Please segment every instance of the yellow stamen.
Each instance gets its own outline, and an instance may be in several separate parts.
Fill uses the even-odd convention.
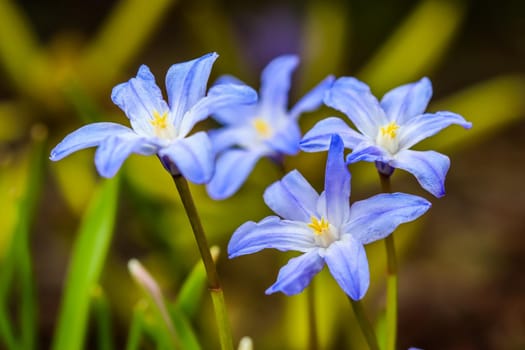
[[[272,134],[272,130],[270,126],[267,121],[262,118],[258,117],[253,120],[253,125],[255,129],[258,133],[260,135],[264,138],[269,138]]]
[[[399,125],[395,122],[392,122],[387,125],[380,128],[380,133],[381,131],[382,136],[388,136],[392,139],[394,139],[397,135],[397,130],[399,129]]]
[[[311,223],[308,224],[308,228],[309,227],[313,230],[315,234],[320,235],[324,233],[328,230],[329,230],[329,222],[322,217],[319,221],[316,217],[311,217]]]
[[[153,120],[150,120],[151,125],[155,128],[155,130],[157,133],[167,128],[167,119],[168,113],[166,112],[161,115],[156,110],[154,111],[153,112]]]

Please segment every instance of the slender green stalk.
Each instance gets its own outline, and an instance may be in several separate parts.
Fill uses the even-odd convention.
[[[367,317],[362,304],[361,301],[356,301],[349,297],[348,297],[360,327],[366,340],[370,350],[379,350],[379,348],[374,330],[370,322]]]
[[[394,238],[393,234],[391,234],[385,238],[385,243],[387,258],[387,283],[386,326],[386,350],[395,350],[396,346],[397,330],[398,304],[398,284],[397,263]],[[379,173],[383,193],[391,193],[391,188],[390,177]]]
[[[127,339],[126,350],[135,350],[139,349],[141,341],[143,331],[144,317],[146,305],[146,302],[142,300],[135,306]]]
[[[216,319],[219,329],[219,334],[221,346],[222,350],[229,349],[233,349],[233,343],[229,321],[226,306],[222,289],[211,289],[211,294],[212,300],[215,312]]]
[[[387,252],[387,259],[388,263],[387,268],[387,298],[386,321],[387,327],[386,350],[393,350],[396,348],[397,328],[398,304],[398,283],[395,248],[393,235],[390,235],[385,239],[385,243]]]
[[[92,293],[92,305],[97,327],[97,342],[98,346],[97,349],[102,350],[114,350],[114,343],[112,338],[111,315],[108,301],[106,296],[104,292],[100,286],[96,286]]]
[[[307,299],[308,320],[309,326],[309,350],[317,350],[319,347],[319,341],[316,321],[317,319],[316,311],[315,306],[315,287],[312,280],[310,284],[310,287],[305,290]]]
[[[206,271],[208,283],[208,287],[211,293],[220,340],[222,350],[233,350],[233,342],[222,289],[214,261],[213,261],[209,246],[197,211],[186,179],[181,175],[173,175],[173,178],[192,228],[201,256]]]

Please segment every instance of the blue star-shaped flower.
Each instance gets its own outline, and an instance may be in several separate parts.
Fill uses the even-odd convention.
[[[343,153],[344,149],[340,136],[334,135],[331,141],[327,160],[324,191],[319,195],[298,171],[292,171],[281,180],[269,186],[264,195],[265,203],[281,217],[270,216],[257,223],[249,221],[237,229],[229,242],[228,251],[230,258],[253,253],[266,248],[273,248],[283,251],[292,250],[302,252],[301,256],[293,258],[280,270],[276,283],[265,292],[268,294],[280,291],[288,295],[297,294],[303,290],[326,263],[331,273],[346,294],[355,300],[361,299],[366,293],[369,283],[369,270],[364,245],[386,237],[399,225],[416,219],[429,209],[430,203],[421,197],[399,193],[377,195],[368,199],[349,204],[350,188],[350,174],[346,166]]]
[[[95,156],[95,166],[102,177],[113,177],[131,153],[146,155],[158,155],[166,168],[173,173],[180,173],[193,183],[205,183],[212,177],[214,169],[214,156],[210,141],[205,132],[198,132],[190,136],[188,134],[196,123],[206,118],[217,109],[232,104],[253,103],[258,97],[253,89],[242,85],[225,84],[212,87],[205,96],[207,82],[212,66],[218,55],[214,52],[199,58],[171,66],[166,75],[166,88],[168,95],[168,103],[163,99],[161,91],[148,67],[143,64],[139,69],[136,77],[114,87],[111,97],[114,103],[121,108],[130,120],[132,129],[116,123],[106,122],[95,123],[84,126],[65,137],[51,152],[51,160],[59,160],[74,152],[85,148],[98,146]]]
[[[306,134],[301,142],[301,148],[305,151],[318,151],[327,150],[331,134],[336,133],[341,136],[346,147],[353,150],[347,159],[348,163],[363,161],[375,162],[379,172],[389,176],[395,168],[403,169],[413,174],[424,189],[439,198],[445,194],[444,185],[445,177],[450,164],[449,157],[434,151],[415,151],[410,149],[413,145],[426,138],[453,124],[458,124],[467,129],[473,126],[461,116],[451,112],[424,113],[432,94],[432,87],[429,79],[423,78],[418,82],[400,86],[387,93],[380,102],[372,95],[369,87],[355,78],[343,77],[337,80],[325,97],[324,103],[346,114],[360,132],[355,131],[339,118],[331,117],[319,122]]]
[[[266,156],[278,160],[284,155],[292,155],[298,153],[301,133],[298,123],[298,119],[301,113],[318,108],[322,103],[323,96],[335,78],[329,76],[298,101],[296,105],[288,111],[287,106],[291,75],[298,63],[298,57],[291,55],[284,55],[276,58],[269,63],[262,73],[260,96],[258,103],[241,106],[230,106],[215,113],[213,117],[226,127],[209,132],[215,151],[220,153],[217,161],[215,175],[207,186],[208,192],[213,199],[224,199],[234,194],[244,182],[259,159]],[[218,86],[224,82],[235,83],[240,85],[244,83],[232,77],[228,76],[219,80]]]

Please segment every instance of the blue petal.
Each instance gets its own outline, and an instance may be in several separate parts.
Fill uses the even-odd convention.
[[[306,252],[315,247],[314,233],[308,228],[306,224],[300,222],[280,220],[278,217],[270,216],[257,223],[250,221],[240,226],[233,234],[228,245],[228,253],[230,258],[257,252],[263,249],[272,248],[282,251],[295,251]]]
[[[153,145],[150,141],[135,134],[132,138],[127,135],[122,135],[110,136],[102,141],[96,151],[95,156],[95,165],[100,175],[107,178],[113,177],[121,167],[123,163],[131,153],[135,153],[143,155],[151,155],[157,153],[157,147]]]
[[[227,74],[223,75],[221,75],[214,83],[214,85],[225,84],[231,84],[246,85],[243,81],[231,75]]]
[[[354,300],[359,300],[363,298],[369,286],[370,277],[369,272],[368,263],[364,246],[359,242],[351,237],[345,237],[345,239],[334,242],[327,248],[325,258],[326,263],[332,275],[346,294]]]
[[[450,165],[450,161],[448,157],[437,152],[432,151],[420,152],[422,151],[403,150],[397,154],[393,161],[389,164],[393,167],[403,169],[413,174],[423,188],[432,194],[437,197],[441,197],[445,194],[444,183],[446,175]]]
[[[396,88],[386,93],[381,101],[381,105],[389,119],[397,122],[397,124],[401,125],[405,123],[413,117],[422,114],[425,110],[432,96],[432,85],[429,79],[425,77],[417,82],[403,85]]]
[[[119,124],[106,122],[99,123],[95,123],[86,125],[69,134],[51,151],[50,160],[57,161],[76,151],[87,148],[97,146],[105,139],[114,135],[127,135],[131,137],[136,134],[129,128]]]
[[[255,132],[252,127],[241,126],[235,127],[234,125],[230,127],[225,127],[218,129],[210,130],[208,133],[215,153],[219,153],[235,145],[248,145],[253,142],[254,138],[256,137]]]
[[[285,219],[307,222],[316,214],[316,207],[319,196],[315,190],[297,170],[293,170],[286,175],[281,180],[274,183],[267,188],[264,194],[264,201],[275,213]]]
[[[191,136],[183,139],[177,140],[168,146],[158,152],[161,157],[167,156],[178,168],[183,176],[193,183],[202,184],[208,182],[213,175],[214,167],[214,156],[209,138],[205,132],[199,132]]]
[[[221,124],[230,125],[234,126],[246,122],[246,120],[254,117],[258,112],[258,106],[255,100],[255,102],[251,104],[245,104],[233,106],[228,106],[219,110],[215,111],[212,116],[216,120]],[[235,84],[243,86],[246,86],[246,84],[237,78],[230,75],[223,75],[217,79],[214,85],[225,84]]]
[[[176,121],[177,126],[185,113],[205,95],[207,83],[213,65],[218,56],[216,53],[209,53],[198,58],[185,62],[172,65],[169,69],[166,76],[166,88],[168,95],[168,99],[171,111]]]
[[[312,111],[320,107],[323,102],[324,97],[326,93],[333,83],[335,78],[331,75],[327,77],[320,83],[299,100],[291,110],[290,113],[290,117],[295,119],[299,117],[302,113]]]
[[[296,120],[290,118],[286,120],[283,120],[281,125],[279,125],[279,128],[276,132],[270,139],[266,140],[266,144],[271,148],[279,153],[290,155],[296,155],[299,151],[299,144],[301,137],[301,131],[298,124]]]
[[[258,105],[255,103],[251,104],[232,106],[228,106],[220,109],[216,111],[212,114],[212,118],[224,125],[233,126],[249,123],[252,119],[260,114]]]
[[[343,77],[336,80],[334,84],[325,97],[324,101],[327,105],[336,109],[346,114],[360,132],[372,139],[375,139],[377,132],[381,126],[388,124],[388,120],[377,100],[372,94],[369,87],[362,82],[354,78],[348,77]]]
[[[162,92],[156,83],[153,75],[147,66],[141,65],[139,69],[136,77],[131,79],[127,82],[119,84],[113,88],[111,98],[114,103],[122,109],[129,119],[134,130],[141,135],[152,135],[152,125],[148,122],[154,118],[153,114],[156,112],[162,115],[168,111],[168,107],[162,96]]]
[[[299,60],[297,56],[293,55],[284,55],[276,58],[270,62],[262,72],[261,79],[260,105],[262,114],[269,117],[282,115],[287,110],[288,94],[290,88],[291,78],[291,74],[298,64]]]
[[[244,150],[236,149],[226,151],[218,157],[215,168],[215,172],[211,180],[206,186],[209,196],[215,200],[228,198],[236,192],[246,180],[256,163],[260,159],[260,154]]]
[[[411,119],[399,129],[399,144],[400,148],[409,148],[424,139],[435,134],[445,128],[453,124],[457,124],[469,130],[472,126],[472,123],[466,121],[461,115],[455,113],[444,111],[424,114]]]
[[[209,91],[207,96],[199,100],[184,116],[180,123],[179,130],[179,135],[183,137],[187,135],[196,123],[206,118],[222,108],[231,106],[254,103],[258,97],[256,91],[246,85],[232,84],[220,84],[212,87]]]
[[[344,158],[344,146],[342,140],[337,134],[332,137],[327,159],[325,178],[326,213],[328,222],[338,228],[348,216],[349,212],[350,182],[350,173],[346,165]]]
[[[400,193],[394,193],[392,194],[380,194],[364,200],[353,203],[350,210],[350,214],[348,222],[343,229],[344,233],[348,233],[355,239],[363,244],[367,244],[386,237],[396,229],[400,224],[412,221],[424,214],[432,204],[425,199],[417,196]]]
[[[271,294],[277,292],[281,292],[289,296],[297,294],[303,291],[308,285],[313,277],[323,269],[324,265],[324,260],[319,256],[317,248],[298,257],[292,258],[288,262],[279,272],[276,282],[271,287],[266,290],[265,294]]]
[[[364,140],[363,136],[351,128],[342,120],[336,117],[330,117],[320,121],[306,133],[300,143],[301,150],[308,152],[326,151],[329,147],[332,134],[337,134],[341,137],[346,148],[352,149],[359,143]]]
[[[363,161],[372,162],[379,161],[386,162],[392,158],[385,150],[378,146],[368,141],[364,141],[359,144],[355,146],[351,153],[347,157],[346,162],[349,164],[355,163],[359,161]]]

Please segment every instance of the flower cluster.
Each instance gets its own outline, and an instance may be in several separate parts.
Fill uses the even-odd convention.
[[[400,193],[384,193],[349,205],[351,175],[346,164],[361,161],[375,162],[378,172],[389,177],[397,167],[413,174],[425,190],[437,197],[444,195],[444,180],[450,164],[448,157],[434,151],[413,151],[410,147],[454,123],[470,129],[470,124],[460,115],[450,112],[424,113],[432,94],[431,84],[428,78],[390,90],[379,103],[366,84],[350,77],[335,78],[328,76],[289,109],[288,98],[292,73],[299,61],[295,55],[280,56],[269,63],[262,73],[260,94],[234,77],[223,76],[207,90],[206,85],[217,54],[211,53],[199,58],[171,66],[166,75],[167,103],[147,66],[140,66],[137,76],[113,88],[112,100],[129,117],[131,128],[119,124],[106,122],[86,125],[67,136],[51,151],[51,160],[58,160],[78,150],[96,146],[95,164],[100,175],[112,178],[130,154],[157,155],[165,168],[173,175],[181,175],[194,183],[205,184],[211,198],[222,199],[231,196],[240,188],[260,158],[267,157],[280,162],[284,156],[297,154],[300,150],[311,152],[328,150],[323,192],[319,194],[297,170],[292,171],[268,187],[264,194],[264,202],[278,215],[268,217],[258,222],[246,222],[235,231],[229,243],[228,251],[231,258],[256,252],[266,248],[302,252],[300,256],[293,258],[282,268],[275,283],[265,292],[270,293],[279,291],[289,295],[301,292],[325,264],[344,292],[352,299],[359,300],[365,295],[369,284],[369,271],[364,245],[386,237],[401,224],[417,219],[430,208],[430,203],[421,197]],[[298,120],[302,113],[315,110],[323,104],[345,113],[358,131],[353,129],[340,118],[330,117],[320,121],[302,138]],[[225,127],[215,130],[190,133],[194,126],[210,116]],[[353,150],[345,159],[344,148]]]

